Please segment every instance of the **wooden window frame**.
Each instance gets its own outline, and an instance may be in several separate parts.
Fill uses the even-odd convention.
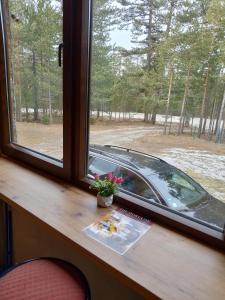
[[[64,117],[63,126],[64,141],[63,150],[64,154],[63,161],[63,167],[55,160],[46,156],[14,144],[10,142],[9,121],[9,117],[10,113],[7,102],[8,95],[7,84],[7,49],[5,41],[6,33],[4,29],[4,19],[1,11],[0,48],[0,126],[1,137],[0,144],[2,153],[33,166],[53,175],[64,179],[84,189],[89,190],[89,181],[86,177],[88,151],[89,125],[89,90],[90,72],[91,30],[92,26],[91,21],[91,0],[81,0],[77,1],[69,0],[64,1],[63,36],[64,49],[63,54],[64,59],[63,92],[63,103]],[[211,246],[224,249],[225,243],[224,233],[219,232],[192,220],[180,215],[160,206],[144,202],[121,192],[116,198],[116,202],[159,223],[163,225],[174,229],[204,242]],[[2,8],[4,0],[0,0]]]
[[[73,1],[71,0],[64,1],[63,8],[63,42],[64,46],[63,51],[63,127],[63,162],[43,154],[27,148],[12,142],[11,133],[11,118],[12,112],[10,103],[11,99],[10,94],[10,80],[8,70],[8,53],[7,44],[6,17],[7,19],[5,0],[0,0],[1,11],[0,20],[1,24],[0,33],[0,109],[0,117],[1,139],[0,137],[1,152],[7,156],[12,157],[63,179],[70,180],[72,175],[72,137],[73,111],[76,105],[73,97],[75,96],[69,92],[74,85],[74,78],[69,75],[73,72],[74,63],[72,54],[74,45],[71,38],[73,31],[71,20],[74,18]]]

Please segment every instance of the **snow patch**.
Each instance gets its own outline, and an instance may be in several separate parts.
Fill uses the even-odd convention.
[[[172,148],[168,149],[165,149],[161,155],[157,154],[162,158],[169,163],[184,171],[192,170],[193,172],[212,179],[221,180],[225,182],[225,156],[221,155],[214,154],[204,150],[187,150],[180,148]]]

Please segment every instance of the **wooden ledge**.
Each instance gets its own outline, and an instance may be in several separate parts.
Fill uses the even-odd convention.
[[[166,299],[200,299],[209,300],[214,299],[219,300],[225,299],[225,255],[217,251],[172,231],[155,224],[125,255],[121,256],[86,236],[81,230],[105,213],[108,209],[100,209],[96,207],[96,201],[95,197],[77,188],[59,181],[52,180],[16,164],[4,158],[0,158],[0,198],[16,209],[22,209],[36,218],[73,243],[75,249],[92,258],[102,267],[104,272],[112,272],[117,278],[136,290],[147,299],[155,299],[159,298]]]

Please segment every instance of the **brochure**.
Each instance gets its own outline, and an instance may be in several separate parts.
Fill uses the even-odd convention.
[[[113,210],[109,213],[102,217],[94,223],[84,229],[85,234],[99,242],[110,248],[122,256],[131,247],[150,229],[151,225],[151,221],[141,217],[128,211],[123,209]]]

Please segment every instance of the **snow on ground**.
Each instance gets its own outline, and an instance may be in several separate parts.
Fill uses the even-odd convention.
[[[200,175],[219,180],[225,180],[225,156],[213,154],[206,151],[194,150],[188,150],[180,148],[174,148],[170,149],[165,149],[162,154],[161,157],[169,163],[185,171],[191,170],[195,173],[199,173]]]
[[[126,120],[144,120],[144,113],[128,112],[123,113],[117,112],[112,112],[111,115],[112,120],[115,119],[121,119],[119,118]],[[156,124],[164,124],[166,116],[162,114],[157,114],[156,117]],[[190,118],[189,124],[195,127],[198,127],[200,122],[200,118],[196,117],[192,119]],[[180,120],[180,116],[174,116],[176,115],[172,116],[172,123],[175,124],[179,124]],[[100,116],[107,120],[108,119],[110,118],[110,114],[106,112],[100,112]],[[206,129],[209,129],[210,123],[210,119],[207,119],[206,124]],[[97,111],[92,111],[92,116],[97,116]],[[171,120],[171,116],[168,116],[168,124]],[[217,120],[213,120],[214,122]]]

